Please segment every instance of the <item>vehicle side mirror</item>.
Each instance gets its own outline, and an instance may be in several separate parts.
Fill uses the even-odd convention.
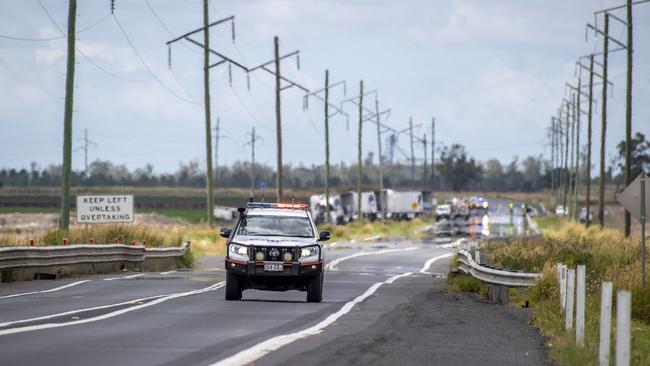
[[[319,241],[328,241],[331,237],[331,235],[329,231],[321,231],[319,234]]]
[[[220,236],[224,238],[229,238],[230,235],[232,230],[229,228],[224,227],[220,228]]]

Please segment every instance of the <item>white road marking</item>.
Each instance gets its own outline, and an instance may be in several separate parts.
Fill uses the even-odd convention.
[[[131,279],[147,275],[144,273],[140,273],[142,274],[136,274],[122,277],[118,277],[108,278],[104,279],[104,281],[109,281],[127,279]]]
[[[339,242],[334,242],[324,245],[329,248],[333,247],[341,243]]]
[[[59,291],[68,288],[76,286],[91,281],[89,280],[82,280],[65,285],[50,289],[46,290],[29,292],[15,294],[9,295],[0,296],[0,299],[17,297],[30,295],[35,294],[47,293]]]
[[[219,289],[225,285],[225,281],[223,281],[201,289],[166,295],[161,295],[143,299],[129,301],[121,304],[132,304],[151,299],[155,300],[142,304],[115,311],[101,315],[89,318],[60,323],[50,323],[0,330],[0,336],[39,330],[69,326],[94,322],[110,318],[134,311],[153,306],[169,300],[195,295]],[[85,309],[37,318],[0,324],[0,327],[9,325],[37,320],[52,318],[58,316],[85,311],[99,309],[119,305],[118,303],[111,305]]]
[[[172,271],[161,272],[160,275],[165,275],[174,273],[178,272],[176,270],[172,270]]]
[[[392,249],[386,249],[377,251],[361,252],[357,253],[347,256],[335,259],[328,263],[325,267],[326,270],[335,271],[339,270],[336,267],[338,264],[346,260],[358,257],[377,254],[381,254],[402,251],[408,251],[417,249],[421,249],[421,247],[406,247],[408,248]]]
[[[321,333],[323,329],[335,322],[344,315],[348,313],[358,304],[362,302],[375,293],[381,285],[392,283],[399,278],[411,276],[410,272],[394,276],[382,282],[375,283],[366,290],[363,294],[348,302],[336,312],[330,315],[322,321],[313,326],[298,332],[273,337],[254,346],[213,364],[212,366],[247,365],[276,350],[299,339],[315,335]]]
[[[443,258],[449,257],[453,255],[453,253],[448,253],[446,254],[431,258],[432,259],[427,260],[419,272],[422,273],[427,274],[431,274],[431,272],[427,272],[432,264],[436,261]]]

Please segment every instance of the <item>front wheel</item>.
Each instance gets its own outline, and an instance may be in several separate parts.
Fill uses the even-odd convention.
[[[322,301],[322,297],[323,281],[324,275],[322,270],[319,275],[309,279],[307,285],[307,302],[314,302],[318,303]]]
[[[239,282],[239,278],[234,274],[227,272],[226,277],[226,281],[225,300],[240,300],[242,297],[242,290]]]

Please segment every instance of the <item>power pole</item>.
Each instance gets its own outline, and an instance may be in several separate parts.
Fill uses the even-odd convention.
[[[427,137],[426,133],[424,134],[423,135],[423,142],[422,140],[424,150],[424,154],[423,173],[423,189],[427,189],[427,177],[428,179],[427,162],[428,161],[427,154],[428,150],[427,149]]]
[[[280,67],[279,44],[278,36],[274,36],[274,48],[275,80],[275,93],[276,101],[275,99],[276,115],[276,134],[277,156],[276,194],[278,203],[283,201],[283,177],[282,144],[281,112],[280,94],[281,92]]]
[[[575,154],[576,158],[575,169],[575,174],[574,201],[574,219],[577,223],[579,220],[579,198],[580,176],[579,164],[580,156],[580,121],[581,111],[580,107],[581,85],[581,79],[579,76],[578,81],[578,87],[574,97],[575,103],[575,129],[576,146]]]
[[[170,41],[166,42],[169,48],[168,56],[171,61],[171,44],[181,40],[186,40],[203,49],[204,97],[205,127],[206,163],[207,169],[206,175],[207,207],[207,213],[208,223],[211,227],[214,222],[214,179],[212,155],[212,143],[211,110],[209,80],[209,70],[228,61],[230,65],[234,64],[241,68],[245,68],[238,63],[224,56],[210,48],[209,39],[209,32],[210,28],[219,24],[231,21],[233,43],[235,38],[234,27],[234,15],[211,23],[209,23],[208,0],[203,0],[203,27],[184,34]],[[191,35],[201,32],[203,32],[203,43],[190,38]],[[218,56],[221,60],[213,64],[210,64],[210,54]]]
[[[270,61],[261,64],[255,67],[249,68],[241,65],[237,65],[248,73],[258,70],[262,70],[274,76],[275,78],[275,96],[276,118],[276,134],[277,156],[276,196],[279,203],[283,200],[283,174],[282,151],[281,105],[281,92],[292,87],[296,87],[302,90],[306,93],[310,93],[308,89],[293,81],[281,75],[280,68],[280,61],[291,56],[296,56],[299,70],[299,51],[295,51],[282,56],[279,55],[279,40],[278,36],[274,36],[274,58]],[[275,71],[268,68],[270,64],[275,64]],[[281,85],[282,80],[289,84],[285,86]],[[225,56],[219,55],[225,59]]]
[[[432,144],[431,151],[431,183],[430,185],[432,190],[434,189],[435,181],[435,127],[435,117],[432,117],[432,122],[431,129],[432,133],[431,138],[431,146]]]
[[[251,147],[251,194],[255,189],[255,150],[256,142],[260,136],[256,135],[255,128],[253,125],[252,130],[250,134],[250,141],[245,145],[250,145]]]
[[[633,33],[632,0],[627,0],[627,40],[626,44],[627,52],[626,94],[626,120],[625,157],[624,176],[625,186],[629,185],[634,178],[631,173],[631,142],[632,108],[632,84],[633,50]],[[626,237],[630,237],[631,217],[628,210],[624,210],[625,217],[624,226],[624,232]]]
[[[381,215],[382,219],[386,219],[386,206],[384,190],[383,167],[382,145],[381,141],[380,120],[380,116],[378,103],[378,99],[375,97],[375,110],[376,120],[377,134],[378,152],[379,174],[379,191],[381,206]]]
[[[563,170],[564,180],[563,204],[565,215],[566,217],[567,207],[567,197],[570,179],[569,178],[569,168],[568,164],[569,148],[569,132],[570,116],[569,110],[570,106],[567,100],[565,104],[566,108],[565,121],[565,133],[564,156],[564,168]]]
[[[414,148],[413,127],[412,121],[412,117],[409,117],[409,128],[408,126],[409,132],[410,151],[411,169],[411,174],[412,184],[415,185],[415,163]]]
[[[219,146],[219,140],[220,140],[226,136],[221,136],[220,119],[221,118],[217,118],[216,126],[215,127],[214,132],[215,130],[214,145],[214,169],[215,175],[214,173],[215,184],[218,177],[218,168]]]
[[[76,38],[75,40],[76,24],[76,16],[77,0],[69,0],[67,38],[67,57],[66,88],[64,114],[64,132],[62,178],[61,207],[59,223],[59,229],[64,230],[69,230],[70,200],[71,166],[72,142],[72,126],[74,85]]]
[[[80,139],[79,141],[83,142],[83,145],[75,150],[75,152],[83,149],[84,153],[84,168],[85,168],[84,172],[86,179],[88,178],[89,174],[88,155],[88,151],[90,147],[96,147],[97,145],[96,143],[88,138],[88,131],[86,128],[84,131],[84,138]]]
[[[594,56],[593,54],[588,58],[590,59],[589,72],[589,87],[588,122],[587,135],[588,141],[587,153],[586,172],[586,227],[589,227],[591,223],[591,206],[590,202],[591,192],[591,162],[592,140],[592,122],[593,86],[593,76]]]
[[[210,64],[209,51],[209,23],[208,0],[203,0],[203,31],[205,48],[203,53],[204,59],[204,100],[205,122],[205,129],[206,137],[205,136],[207,174],[206,173],[207,191],[207,208],[208,224],[212,227],[214,220],[214,216],[213,177],[212,163],[211,112],[210,98],[209,77]]]
[[[325,87],[305,95],[303,102],[303,111],[309,107],[308,98],[312,96],[319,100],[324,102],[324,114],[325,146],[325,189],[326,211],[326,222],[330,223],[330,207],[329,203],[330,191],[330,178],[331,174],[330,163],[329,123],[329,118],[339,114],[339,113],[349,118],[349,115],[335,105],[329,102],[329,90],[337,86],[343,85],[344,95],[346,92],[346,86],[345,81],[340,81],[333,84],[329,84],[329,70],[325,69]],[[329,109],[331,108],[334,110],[334,114],[330,114]],[[324,93],[324,97],[320,97],[320,93]]]
[[[551,191],[555,192],[554,191],[555,189],[555,137],[556,133],[555,128],[555,118],[553,115],[551,118],[551,131],[550,129],[551,137]]]
[[[576,120],[575,99],[575,95],[572,95],[573,102],[571,104],[571,130],[570,153],[571,151],[570,164],[571,169],[569,172],[570,180],[569,178],[570,197],[572,209],[576,209],[573,206],[573,198],[575,186],[575,177],[573,173],[575,165],[575,161],[574,148],[576,132]],[[570,219],[573,219],[573,212],[570,212]]]
[[[359,113],[358,136],[358,158],[357,181],[357,193],[358,215],[358,219],[361,220],[362,216],[362,212],[361,208],[362,198],[361,199],[362,191],[362,175],[363,171],[362,164],[362,136],[363,114],[363,98],[364,94],[363,89],[363,79],[360,82],[359,107]]]
[[[325,71],[325,80],[324,93],[325,97],[324,110],[324,121],[325,143],[325,162],[326,166],[325,191],[325,195],[326,215],[325,222],[330,224],[330,204],[329,200],[330,196],[330,165],[329,132],[329,71],[327,68]]]
[[[372,90],[368,92],[363,92],[358,96],[341,101],[341,108],[346,103],[350,102],[359,107],[360,109],[359,113],[361,114],[360,118],[362,122],[367,121],[375,123],[377,127],[378,155],[379,155],[379,173],[380,195],[380,202],[382,202],[382,217],[385,218],[386,213],[383,174],[382,148],[381,139],[382,128],[386,131],[396,131],[388,126],[380,122],[381,115],[385,114],[390,115],[391,110],[387,109],[380,112],[378,105],[378,90]],[[375,98],[375,107],[374,111],[369,108],[363,106],[362,97],[366,96],[374,94]],[[389,149],[392,162],[392,155],[393,141],[389,139]],[[364,111],[370,114],[363,116]]]
[[[604,196],[605,174],[605,148],[606,138],[607,116],[607,92],[608,70],[609,37],[609,14],[605,12],[604,19],[604,31],[605,35],[603,38],[603,76],[601,109],[601,135],[600,158],[599,196],[599,211],[598,215],[600,227],[604,227]]]

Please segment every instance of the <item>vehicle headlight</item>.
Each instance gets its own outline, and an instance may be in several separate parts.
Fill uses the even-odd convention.
[[[228,253],[230,258],[232,259],[244,261],[248,261],[249,259],[249,254],[248,247],[244,245],[233,243],[231,243],[228,248]]]
[[[320,246],[316,245],[314,246],[305,247],[301,248],[300,257],[300,262],[314,262],[319,261],[320,257]]]

